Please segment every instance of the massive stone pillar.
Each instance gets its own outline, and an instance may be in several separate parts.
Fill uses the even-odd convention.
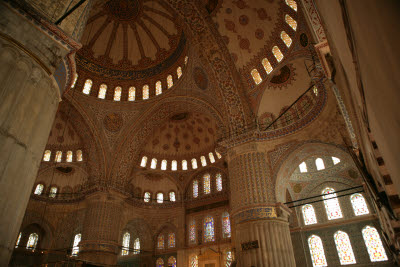
[[[86,209],[85,222],[83,226],[82,239],[80,246],[79,258],[97,264],[105,264],[116,265],[117,261],[117,257],[120,252],[119,246],[122,244],[118,244],[120,232],[120,218],[122,217],[123,203],[123,196],[119,196],[117,192],[113,194],[104,192],[95,192],[87,198]]]
[[[1,0],[0,5],[0,194],[1,198],[0,211],[0,266],[7,266],[13,249],[42,156],[51,128],[60,98],[60,90],[52,74],[60,64],[65,56],[72,51],[66,40],[61,40],[58,35],[37,20],[17,8],[13,7]]]
[[[256,142],[252,142],[243,145],[237,146],[228,150],[228,166],[230,179],[231,201],[231,208],[233,227],[235,234],[235,243],[238,266],[254,266],[261,267],[284,266],[286,267],[295,266],[295,262],[289,228],[288,217],[290,211],[280,203],[275,203],[273,195],[273,185],[269,175],[269,171],[265,155]]]

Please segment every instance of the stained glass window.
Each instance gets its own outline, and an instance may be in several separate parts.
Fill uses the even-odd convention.
[[[272,54],[273,53],[275,57],[278,62],[281,62],[284,56],[283,55],[281,51],[278,46],[274,46],[272,50]]]
[[[38,239],[39,237],[37,233],[31,233],[29,236],[27,243],[27,244],[26,248],[28,249],[35,250],[37,245]]]
[[[161,165],[161,170],[166,170],[167,168],[167,160],[163,159],[165,160],[162,160]]]
[[[324,203],[327,215],[329,220],[341,218],[343,217],[339,202],[336,196],[335,190],[332,188],[325,188],[322,192],[324,201]]]
[[[206,173],[203,177],[203,182],[204,194],[208,194],[211,193],[211,187],[210,174]]]
[[[232,265],[233,259],[233,255],[232,251],[228,251],[226,252],[225,263],[225,267],[230,267]]]
[[[388,260],[386,253],[381,240],[378,232],[375,227],[367,226],[363,228],[362,233],[364,240],[366,246],[368,251],[371,262],[375,262],[384,261]]]
[[[136,88],[132,86],[132,87],[129,88],[128,95],[128,101],[135,101],[135,98]]]
[[[169,233],[168,236],[168,248],[174,248],[175,246],[175,234],[173,233]]]
[[[145,192],[144,197],[144,202],[150,202],[151,197],[151,193],[149,192]]]
[[[76,73],[73,83],[71,87],[72,88],[74,88],[76,84],[78,78],[78,74]]]
[[[215,151],[216,155],[217,155],[218,159],[221,159],[222,156],[221,155],[218,151]]]
[[[50,150],[46,150],[44,154],[43,161],[49,161],[50,160],[51,152]]]
[[[196,241],[196,227],[195,220],[192,220],[189,227],[189,242],[191,243],[195,243]]]
[[[157,159],[155,158],[153,158],[151,162],[150,168],[153,169],[155,169],[157,165]]]
[[[105,99],[107,89],[107,85],[105,84],[101,84],[100,87],[98,95],[98,98],[103,99]]]
[[[334,234],[334,238],[337,250],[341,265],[355,264],[357,262],[356,261],[352,248],[348,234],[342,231],[338,231]]]
[[[123,236],[122,247],[123,245],[122,252],[123,257],[124,255],[128,255],[129,253],[130,239],[130,235],[127,231]]]
[[[83,159],[82,150],[77,150],[76,154],[77,156],[77,161],[82,161]]]
[[[307,172],[307,166],[305,162],[302,162],[299,166],[300,172],[303,173]]]
[[[193,182],[193,197],[196,198],[198,197],[198,181],[196,180],[194,181]]]
[[[175,202],[176,200],[176,195],[174,191],[170,191],[172,192],[169,192],[169,199],[171,202]]]
[[[223,187],[222,182],[222,175],[219,173],[217,173],[216,176],[216,187],[217,191],[222,191]]]
[[[253,69],[251,72],[251,76],[252,76],[254,81],[256,84],[257,85],[261,83],[262,81],[262,79],[257,69]]]
[[[292,40],[288,34],[284,31],[282,31],[280,36],[283,41],[288,48],[291,46],[292,42]]]
[[[297,11],[297,4],[295,0],[285,0],[286,4],[294,10]]]
[[[213,163],[215,162],[215,160],[214,156],[212,152],[211,152],[207,155],[209,155],[210,162]]]
[[[297,24],[296,20],[295,20],[290,16],[286,14],[285,16],[285,20],[288,25],[295,31],[297,30]]]
[[[191,160],[192,166],[193,169],[197,169],[197,160],[194,158]]]
[[[143,100],[149,99],[149,85],[144,85],[143,88],[142,94]]]
[[[262,60],[262,64],[267,74],[269,74],[273,71],[273,67],[272,66],[268,60],[269,59],[265,58]]]
[[[163,203],[163,193],[157,193],[157,203]]]
[[[188,267],[196,267],[200,266],[198,264],[198,259],[197,255],[192,255],[190,258],[190,266]]]
[[[155,90],[156,94],[157,95],[162,94],[162,85],[161,81],[157,81],[155,85],[156,91]]]
[[[183,68],[179,67],[177,69],[177,74],[178,80],[182,75],[182,69]]]
[[[352,204],[353,209],[356,216],[362,215],[369,214],[369,210],[366,203],[365,199],[362,194],[358,193],[354,193],[356,194],[351,195],[350,199]]]
[[[43,191],[44,187],[44,185],[42,184],[38,184],[35,189],[34,194],[37,195],[41,195]]]
[[[72,162],[73,154],[73,152],[71,151],[67,151],[66,156],[66,161],[68,162]]]
[[[172,160],[171,166],[171,170],[174,171],[178,170],[177,169],[177,161],[176,160]]]
[[[79,244],[81,240],[81,234],[76,234],[74,238],[73,244],[72,253],[73,256],[77,256],[79,252]]]
[[[204,220],[204,241],[206,242],[215,241],[214,230],[214,222],[213,217],[209,216],[207,216]]]
[[[89,95],[91,90],[92,84],[93,84],[92,80],[88,79],[85,82],[84,87],[82,92],[85,94]]]
[[[231,226],[230,222],[229,213],[225,212],[222,216],[222,227],[223,237],[226,238],[230,238],[231,236]]]
[[[207,164],[205,156],[201,156],[200,158],[201,162],[201,164],[203,167],[207,165]]]
[[[22,235],[22,233],[20,232],[17,239],[15,246],[16,249],[19,245]]]
[[[114,99],[112,100],[116,101],[120,101],[121,100],[122,88],[119,86],[117,86],[114,90]]]
[[[163,235],[159,235],[157,241],[157,248],[159,249],[163,249],[164,247],[164,237]]]
[[[138,238],[136,238],[134,242],[134,252],[132,253],[136,254],[139,254],[140,252],[140,239]]]
[[[302,212],[305,225],[317,224],[317,220],[314,208],[312,205],[308,204],[307,204],[303,206],[302,207]]]
[[[145,156],[143,156],[141,162],[140,166],[142,167],[146,167],[147,161],[147,157]]]
[[[315,162],[317,169],[317,170],[321,170],[325,169],[325,166],[323,160],[321,158],[317,158],[315,161]]]
[[[182,160],[182,170],[187,170],[187,161],[186,160]]]
[[[313,88],[313,93],[314,91],[315,96],[318,96],[318,89],[315,85]]]
[[[169,256],[168,263],[168,267],[174,267],[178,266],[176,264],[176,258],[172,256],[170,258]]]
[[[50,190],[49,197],[51,198],[55,198],[58,190],[57,187],[51,187]]]
[[[309,250],[310,248],[310,253],[312,258],[312,262],[314,267],[322,267],[327,266],[327,263],[321,238],[320,237],[315,235],[311,235],[308,240]]]
[[[167,77],[167,81],[168,89],[172,87],[173,85],[173,79],[172,75],[168,75]]]
[[[158,258],[156,262],[156,267],[164,267],[164,262],[162,258]]]
[[[55,161],[57,162],[61,162],[62,158],[62,151],[58,151],[56,152]]]
[[[336,157],[332,157],[332,160],[334,164],[335,165],[339,163],[340,163],[340,159]]]

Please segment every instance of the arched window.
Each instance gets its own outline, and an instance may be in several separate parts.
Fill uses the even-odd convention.
[[[272,54],[273,53],[275,57],[278,62],[281,62],[284,56],[283,55],[281,51],[278,46],[274,46],[272,50]]]
[[[262,64],[267,74],[269,74],[273,71],[273,67],[272,66],[268,60],[269,59],[265,58],[262,60]]]
[[[176,267],[176,258],[172,256],[170,258],[169,256],[168,263],[168,267]]]
[[[149,202],[150,202],[151,197],[151,193],[149,192],[145,192],[144,195],[144,202],[148,203]]]
[[[61,162],[62,158],[62,151],[57,151],[55,157],[55,161],[57,162]]]
[[[145,100],[149,99],[149,85],[144,85],[143,88],[142,94],[143,100]]]
[[[161,193],[157,193],[157,203],[163,203],[163,193],[159,192]]]
[[[288,48],[291,46],[292,42],[292,40],[288,34],[284,31],[282,31],[280,36],[282,40]]]
[[[230,221],[229,214],[228,212],[224,212],[222,215],[222,226],[223,238],[230,238],[231,236],[231,226]]]
[[[211,186],[210,175],[211,174],[208,173],[204,174],[203,179],[203,184],[204,194],[210,194],[211,192]]]
[[[57,187],[52,187],[50,188],[49,197],[51,198],[55,198],[58,190]]]
[[[160,249],[164,249],[164,236],[160,234],[158,237],[157,242],[157,248]]]
[[[151,162],[150,168],[152,169],[156,169],[157,163],[157,159],[155,158],[153,158]]]
[[[317,220],[314,208],[312,205],[308,204],[307,204],[303,206],[302,207],[302,212],[305,225],[317,224]]]
[[[182,160],[182,170],[187,170],[187,161],[186,160]]]
[[[119,86],[117,86],[114,90],[114,99],[112,100],[116,101],[120,101],[121,100],[122,88]]]
[[[200,158],[201,162],[201,164],[203,167],[207,165],[207,164],[205,156],[201,156]]]
[[[129,88],[128,95],[128,101],[135,101],[135,98],[136,88],[132,86],[132,87]]]
[[[173,79],[172,75],[168,75],[167,77],[167,81],[168,89],[172,87],[173,85]]]
[[[307,166],[305,162],[302,162],[299,166],[300,172],[303,173],[307,172]]]
[[[173,233],[169,233],[168,236],[168,248],[174,248],[175,246],[175,234]]]
[[[76,73],[73,83],[71,87],[72,88],[74,88],[76,84],[78,77],[78,73]]]
[[[98,94],[98,98],[103,99],[105,99],[106,94],[107,90],[107,85],[105,84],[101,84],[100,87]]]
[[[207,242],[215,241],[214,228],[214,222],[213,217],[209,216],[207,216],[204,220],[204,241]]]
[[[217,173],[216,176],[216,187],[217,191],[222,191],[223,187],[222,186],[222,175],[219,173]]]
[[[76,154],[77,156],[77,161],[82,161],[83,159],[83,157],[82,150],[77,150]]]
[[[297,21],[292,18],[292,17],[287,14],[285,16],[285,20],[288,25],[295,31],[297,30]]]
[[[169,192],[169,199],[171,202],[175,202],[176,200],[176,195],[174,191],[170,191],[172,192]]]
[[[140,239],[138,238],[136,238],[134,242],[134,252],[132,253],[136,254],[139,254],[140,252]]]
[[[22,232],[20,232],[17,239],[15,246],[16,249],[18,247],[22,236]]]
[[[208,156],[209,155],[210,162],[213,163],[215,162],[215,160],[214,156],[212,152],[209,152]]]
[[[322,192],[325,207],[328,219],[330,220],[335,219],[341,218],[343,217],[339,203],[339,202],[336,196],[335,190],[332,188],[325,188]]]
[[[375,262],[384,261],[388,260],[388,258],[377,230],[376,229],[376,228],[369,226],[367,226],[363,228],[362,233],[364,240],[366,246],[368,251],[371,262]]]
[[[82,92],[85,94],[89,95],[91,90],[92,84],[93,84],[92,80],[88,79],[85,82],[84,87]]]
[[[194,181],[193,182],[193,197],[196,198],[198,197],[198,181],[196,180]]]
[[[341,265],[355,264],[356,260],[353,251],[348,234],[344,232],[339,230],[334,234],[334,238],[337,250]]]
[[[308,239],[308,243],[309,247],[313,265],[315,267],[322,267],[327,266],[327,263],[321,238],[320,237],[315,235],[311,235]]]
[[[157,81],[155,85],[156,91],[155,90],[156,94],[157,95],[163,94],[162,93],[162,85],[161,81]]]
[[[286,4],[294,10],[297,11],[297,4],[295,0],[285,0]]]
[[[41,195],[43,191],[44,187],[44,185],[42,184],[37,184],[37,185],[34,192],[35,195]]]
[[[51,152],[50,150],[46,150],[44,154],[43,161],[49,161],[50,160]]]
[[[73,152],[71,151],[67,151],[66,156],[66,161],[68,162],[72,162],[73,154]]]
[[[192,166],[193,169],[197,169],[197,160],[194,158],[191,160]]]
[[[190,258],[189,264],[190,263],[189,267],[196,267],[200,266],[198,264],[198,256],[196,255],[192,255]]]
[[[81,234],[76,234],[74,238],[72,252],[72,256],[77,256],[79,252],[79,244],[81,240]]]
[[[187,62],[188,64],[188,56],[185,56],[184,62],[186,66]]]
[[[332,157],[333,164],[335,165],[339,163],[340,163],[340,159],[336,157]]]
[[[177,161],[176,160],[172,160],[171,166],[171,170],[174,171],[178,170],[177,169]]]
[[[164,267],[164,262],[162,258],[158,258],[156,262],[156,267]]]
[[[167,160],[163,159],[165,160],[162,160],[161,165],[161,170],[166,170],[167,168]]]
[[[177,74],[178,80],[182,75],[182,69],[183,68],[179,67],[177,69]]]
[[[140,166],[142,167],[146,167],[147,161],[147,157],[145,156],[143,156],[141,162]]]
[[[313,92],[315,96],[318,96],[318,89],[315,85],[313,88]]]
[[[362,194],[358,193],[354,193],[356,194],[351,195],[350,199],[352,204],[353,209],[356,216],[365,215],[365,214],[369,214],[369,212],[365,199]]]
[[[262,79],[257,69],[253,69],[251,72],[251,76],[252,76],[254,81],[256,85],[260,84],[262,81]]]
[[[26,248],[31,250],[35,250],[37,245],[38,239],[39,237],[37,233],[31,233],[29,236],[27,243],[27,244]]]
[[[233,259],[233,255],[232,251],[228,250],[225,255],[225,267],[230,267],[232,265]]]
[[[321,158],[317,158],[315,161],[315,162],[317,169],[317,170],[321,170],[325,169],[325,166],[323,160]]]
[[[220,159],[222,158],[221,154],[217,151],[215,151],[216,154],[219,160]]]
[[[192,220],[189,227],[189,242],[191,243],[195,243],[196,241],[196,227],[195,220]]]

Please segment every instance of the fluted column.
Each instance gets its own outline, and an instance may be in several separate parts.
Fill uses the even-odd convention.
[[[238,266],[251,266],[264,267],[282,266],[286,267],[295,266],[294,254],[289,229],[288,216],[290,211],[280,203],[275,203],[273,193],[273,185],[269,175],[269,169],[267,163],[265,154],[257,142],[253,142],[228,149],[228,165],[230,181],[232,218],[233,226],[235,233],[235,238],[236,256],[238,260]],[[258,248],[246,248],[251,242],[258,243]]]
[[[96,192],[91,195],[87,198],[85,219],[83,224],[82,239],[80,243],[80,249],[79,258],[94,263],[115,265],[117,262],[117,256],[120,251],[118,242],[120,229],[120,219],[122,215],[123,205],[123,197],[118,195],[118,193]]]

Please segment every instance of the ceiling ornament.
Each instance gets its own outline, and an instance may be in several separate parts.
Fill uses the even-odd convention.
[[[121,128],[123,124],[123,120],[121,115],[117,113],[110,113],[104,117],[103,123],[105,128],[109,131],[112,132],[118,132]]]

